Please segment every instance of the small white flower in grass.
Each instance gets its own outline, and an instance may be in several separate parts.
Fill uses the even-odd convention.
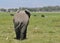
[[[38,29],[36,26],[35,29]]]
[[[6,40],[8,40],[8,37],[6,37]]]

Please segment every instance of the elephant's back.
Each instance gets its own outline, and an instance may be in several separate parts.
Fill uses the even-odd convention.
[[[28,15],[23,11],[19,11],[21,12],[15,14],[14,17],[15,22],[27,22],[29,19]]]

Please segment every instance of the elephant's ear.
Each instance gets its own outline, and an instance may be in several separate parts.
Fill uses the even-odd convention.
[[[29,17],[30,19],[30,15],[31,15],[29,10],[26,9],[25,12]]]
[[[21,11],[19,10],[18,9],[16,13],[19,13]]]

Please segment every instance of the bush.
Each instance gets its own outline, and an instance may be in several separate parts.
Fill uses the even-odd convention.
[[[41,15],[41,17],[45,17],[45,15]]]
[[[12,16],[14,16],[14,14],[9,14]]]
[[[34,16],[36,16],[35,14]]]

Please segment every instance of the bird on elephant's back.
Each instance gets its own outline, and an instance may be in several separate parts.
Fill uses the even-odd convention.
[[[30,15],[31,15],[29,11],[27,10],[21,10],[23,11],[18,11],[14,16],[13,20],[15,31],[16,35],[16,39],[22,39],[20,40],[26,39],[27,27],[29,23]]]

